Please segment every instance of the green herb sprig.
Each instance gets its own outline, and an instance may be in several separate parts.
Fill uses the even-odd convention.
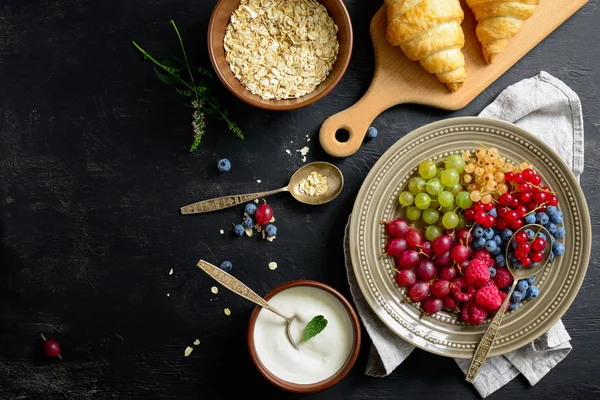
[[[312,338],[323,331],[327,325],[329,321],[322,316],[324,315],[320,315],[313,318],[307,325],[304,332],[304,340],[305,342]]]
[[[193,71],[198,73],[203,76],[212,77],[212,73],[202,68],[192,66],[189,62],[182,38],[175,23],[172,19],[170,22],[174,29],[179,40],[183,56],[183,60],[173,57],[161,63],[134,41],[132,41],[133,46],[142,53],[144,60],[149,60],[156,65],[155,70],[156,75],[163,83],[173,85],[180,85],[174,89],[177,93],[185,97],[191,98],[191,102],[190,106],[194,109],[192,125],[194,129],[194,139],[189,152],[196,150],[200,144],[205,132],[205,114],[217,114],[218,118],[225,121],[230,131],[243,140],[244,138],[242,131],[229,117],[229,111],[225,108],[221,107],[220,103],[216,97],[212,96],[210,88],[206,86],[206,81],[201,79],[196,82]],[[182,77],[181,72],[189,74],[189,80]]]

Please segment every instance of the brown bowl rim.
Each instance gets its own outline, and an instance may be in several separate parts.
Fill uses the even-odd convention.
[[[296,393],[313,393],[325,390],[333,386],[343,379],[350,371],[353,367],[357,359],[359,353],[361,342],[361,331],[359,318],[349,301],[335,289],[321,282],[310,280],[294,280],[278,286],[265,295],[263,298],[268,301],[275,295],[282,291],[293,287],[304,286],[315,287],[326,291],[334,296],[344,305],[350,316],[355,333],[355,338],[352,351],[347,360],[345,365],[335,374],[326,380],[311,384],[297,384],[286,381],[274,375],[262,364],[257,355],[254,343],[254,329],[256,320],[262,307],[256,306],[250,317],[247,339],[250,355],[254,364],[259,371],[269,382],[278,387],[285,390]]]
[[[348,30],[348,55],[342,58],[338,52],[338,57],[334,65],[341,61],[340,72],[327,85],[320,93],[312,97],[302,100],[303,96],[296,99],[274,100],[266,100],[258,101],[253,98],[254,96],[259,97],[250,92],[244,87],[242,92],[233,87],[225,77],[218,65],[212,44],[216,19],[225,3],[232,0],[219,0],[214,8],[209,21],[207,40],[209,57],[214,70],[222,84],[233,94],[239,99],[250,105],[254,106],[261,109],[273,111],[285,111],[298,109],[312,104],[320,100],[328,94],[339,82],[345,74],[351,58],[353,50],[353,28],[350,16],[343,0],[331,0],[338,3],[341,7],[344,22],[347,26]],[[340,24],[339,21],[335,21],[339,28]],[[325,83],[321,82],[319,86]]]

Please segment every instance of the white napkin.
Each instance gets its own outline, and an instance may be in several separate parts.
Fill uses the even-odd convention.
[[[583,143],[583,120],[580,100],[576,94],[561,81],[542,71],[538,76],[524,80],[507,88],[493,103],[483,110],[480,116],[505,120],[524,128],[542,139],[560,155],[578,178],[583,171],[584,150]],[[487,360],[480,370],[473,384],[483,399],[497,390],[521,373],[526,377],[530,384],[534,385],[567,356],[572,348],[569,342],[570,337],[560,320],[546,333],[531,343],[506,355],[494,357]],[[370,376],[379,377],[387,376],[410,355],[414,347],[389,330],[370,308],[358,286],[351,262],[349,251],[348,221],[344,243],[346,268],[351,292],[359,314],[373,343],[370,352],[365,373]],[[469,359],[455,359],[457,364],[465,374],[470,363]]]

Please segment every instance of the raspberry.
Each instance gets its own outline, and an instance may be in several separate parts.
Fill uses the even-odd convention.
[[[453,281],[452,290],[451,290],[453,297],[457,300],[463,302],[471,301],[476,292],[476,288],[473,286],[468,284],[464,276],[461,276]]]
[[[471,301],[463,305],[461,312],[461,316],[463,320],[469,324],[474,325],[478,325],[484,322],[488,314],[488,310]]]
[[[497,288],[494,284],[491,286],[487,286],[478,290],[475,296],[475,300],[477,304],[489,310],[494,310],[499,308],[502,301]]]
[[[484,249],[480,249],[475,252],[473,258],[475,259],[484,260],[488,261],[487,260],[491,259],[490,253],[486,250]]]
[[[456,309],[458,305],[458,301],[451,295],[447,295],[443,300],[444,307],[451,310],[455,310]]]
[[[498,290],[498,295],[500,296],[501,302],[496,309],[490,310],[490,312],[496,314],[499,310],[501,306],[501,303],[505,300],[506,296],[507,296],[505,292]],[[505,311],[509,309],[508,308],[510,304],[510,303],[511,302],[507,303]]]
[[[465,274],[466,279],[469,284],[473,284],[479,286],[483,286],[490,280],[490,275],[489,268],[486,261],[479,259],[475,259],[470,261],[466,269]]]
[[[513,278],[509,271],[505,268],[496,268],[496,275],[494,278],[494,282],[496,283],[497,287],[502,289],[507,287],[511,284],[513,283]]]

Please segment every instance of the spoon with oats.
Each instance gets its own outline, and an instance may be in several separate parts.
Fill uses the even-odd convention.
[[[303,166],[296,171],[292,176],[287,186],[274,190],[240,195],[226,196],[210,199],[187,205],[181,208],[181,213],[185,215],[203,213],[223,209],[281,192],[288,192],[298,201],[305,204],[314,205],[319,205],[327,203],[336,198],[342,190],[344,182],[342,173],[335,165],[325,162],[314,162]]]

